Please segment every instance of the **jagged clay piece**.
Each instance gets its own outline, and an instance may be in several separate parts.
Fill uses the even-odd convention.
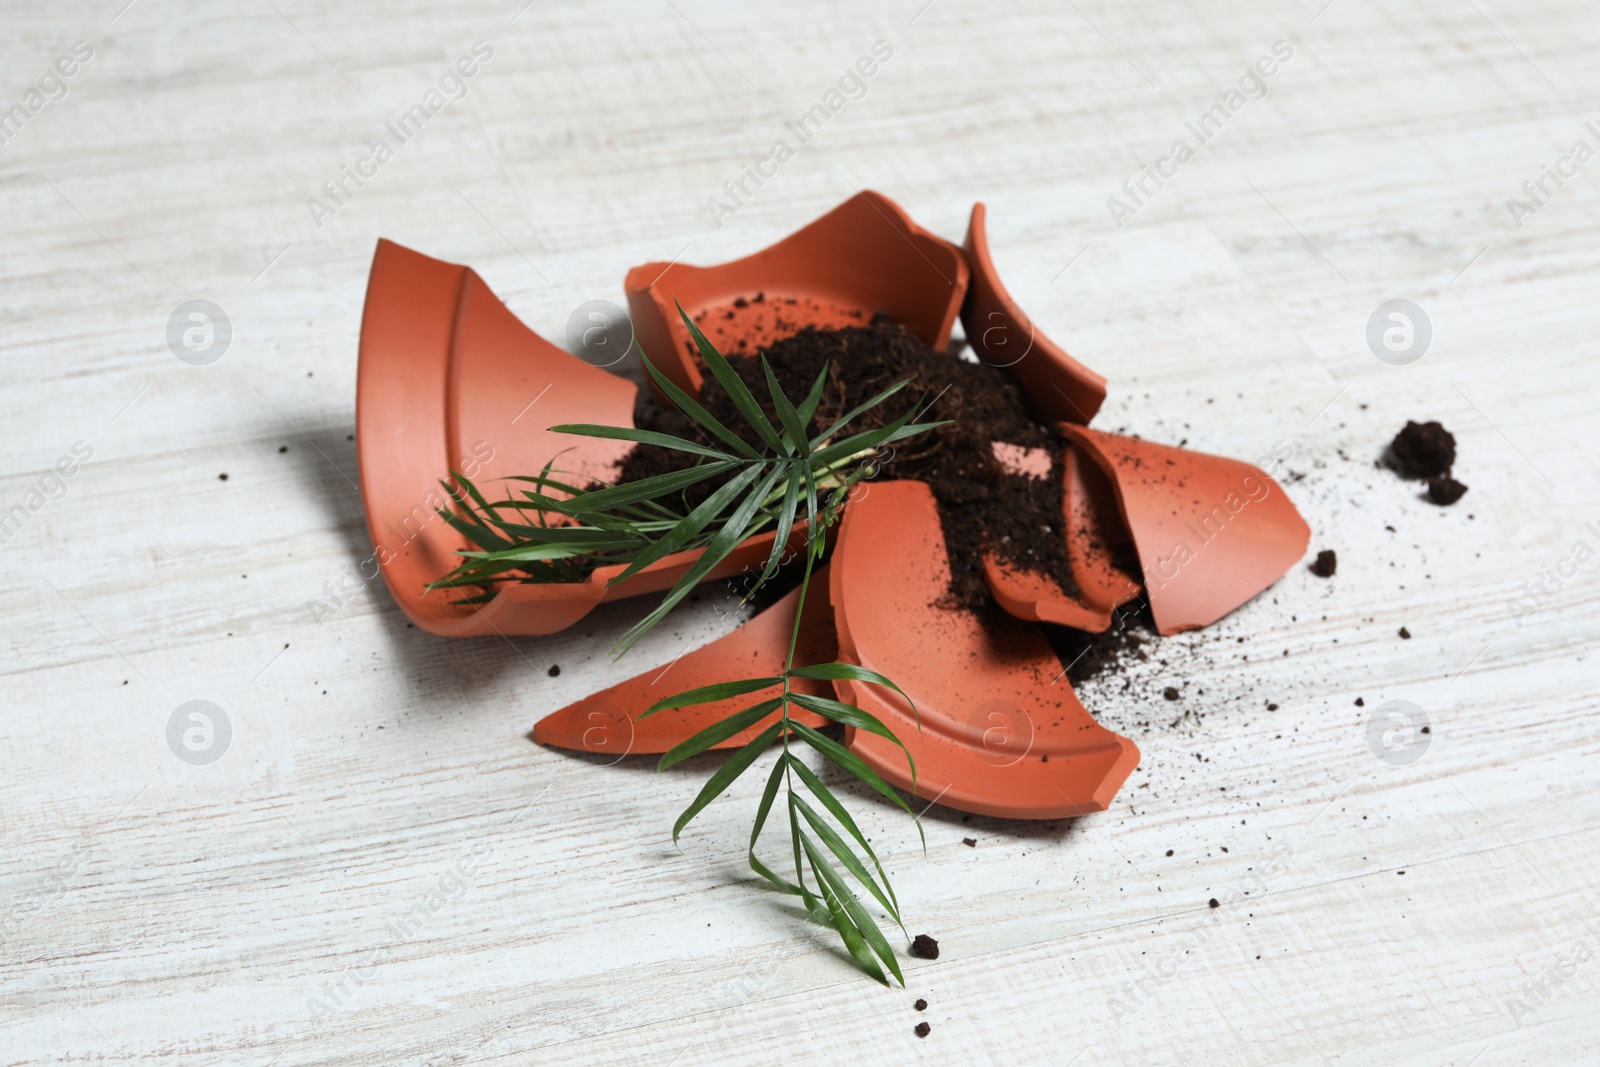
[[[538,473],[550,459],[576,484],[612,474],[628,443],[550,433],[545,427],[566,422],[630,426],[636,387],[557,348],[520,323],[471,269],[434,259],[381,239],[374,256],[361,329],[356,432],[363,499],[377,566],[397,603],[416,626],[444,636],[554,633],[579,620],[600,601],[666,590],[692,565],[698,551],[671,555],[624,583],[606,585],[621,567],[598,569],[587,582],[564,584],[506,584],[487,605],[458,606],[459,591],[424,592],[425,587],[457,565],[465,540],[436,514],[450,502],[439,482],[453,470],[463,472],[496,500],[505,495],[497,478]],[[742,545],[706,579],[730,576],[766,558],[773,539],[770,534]]]
[[[982,202],[973,206],[964,248],[971,271],[971,282],[961,316],[966,337],[980,359],[991,365],[1008,368],[1022,384],[1042,421],[1090,422],[1106,396],[1106,379],[1068,355],[1039,330],[1005,290],[990,256],[985,229],[986,210]]]
[[[1137,565],[1132,543],[1123,521],[1114,488],[1105,473],[1075,445],[1068,441],[1063,448],[1063,488],[1068,562],[1084,605],[1107,615],[1138,596]]]
[[[698,354],[674,304],[677,300],[723,353],[749,353],[809,326],[832,328],[865,324],[880,310],[934,348],[945,348],[968,285],[968,269],[961,249],[915,224],[896,202],[869,189],[775,244],[742,259],[711,267],[655,262],[630,269],[625,282],[631,316],[640,345],[659,370],[692,395],[698,395],[702,377]]]
[[[949,568],[933,495],[923,482],[879,483],[847,507],[831,567],[832,598],[842,660],[858,663],[893,678],[915,701],[922,729],[906,701],[876,685],[836,681],[840,696],[882,719],[910,749],[918,770],[914,786],[904,753],[893,743],[865,731],[847,731],[849,747],[887,780],[920,796],[962,810],[1008,818],[1051,819],[1104,810],[1140,758],[1133,742],[1096,724],[1079,702],[1041,631],[1023,622],[983,625],[969,612],[935,607],[947,591]]]
[[[1264,590],[1303,556],[1310,538],[1309,528],[1281,487],[1263,471],[1247,463],[1062,423],[1058,428],[1109,476],[1140,564],[1144,584],[1159,633],[1170,634],[1210,625]]]
[[[1069,443],[1064,446],[1062,458],[1064,534],[1069,567],[1077,588],[1068,590],[1047,575],[1014,567],[993,555],[984,556],[985,580],[997,603],[1010,614],[1020,619],[1065,625],[1090,632],[1102,632],[1110,626],[1113,610],[1137,596],[1139,587],[1117,563],[1119,555],[1132,557],[1110,482],[1096,466],[1082,459],[1080,451]],[[1012,473],[1030,473],[1002,456],[998,442],[995,453]],[[1015,446],[1005,446],[1021,453]]]
[[[797,588],[733,631],[661,668],[654,668],[550,714],[536,724],[534,734],[537,743],[601,754],[663,753],[719,720],[776,694],[776,688],[701,706],[660,712],[641,721],[638,716],[656,702],[689,689],[731,680],[780,674],[784,668],[800,592]],[[825,566],[812,575],[795,658],[796,665],[832,662],[838,653],[828,598],[828,570]],[[765,720],[715,747],[737,747],[753,739],[771,720]],[[815,695],[833,696],[830,682],[798,680],[794,689]],[[790,716],[813,728],[825,725],[819,717],[795,707]]]
[[[1111,610],[1101,610],[1075,599],[1052,578],[1042,573],[1017,568],[987,553],[983,560],[985,581],[996,602],[1009,614],[1021,620],[1052,623],[1098,633],[1110,627]]]

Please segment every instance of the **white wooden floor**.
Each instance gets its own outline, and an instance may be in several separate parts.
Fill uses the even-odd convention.
[[[499,0],[328,5],[296,0],[124,0],[42,5],[9,0],[0,35],[0,105],[27,117],[0,149],[0,510],[23,506],[0,552],[0,1064],[685,1064],[735,1062],[1498,1065],[1600,1062],[1600,823],[1595,716],[1599,609],[1600,161],[1564,163],[1575,140],[1600,151],[1596,5],[1542,0],[925,3]],[[527,323],[558,342],[581,301],[620,299],[625,268],[651,258],[714,262],[756,249],[868,186],[958,241],[972,201],[985,200],[1000,273],[1040,326],[1112,381],[1102,426],[1255,460],[1288,442],[1287,487],[1340,567],[1330,582],[1299,569],[1214,630],[1168,640],[1130,686],[1085,686],[1089,707],[1142,746],[1144,761],[1110,811],[1063,825],[1013,825],[931,809],[925,855],[906,820],[863,797],[855,805],[888,858],[912,928],[941,940],[939,961],[906,960],[908,988],[884,991],[848,967],[831,939],[750,885],[742,848],[757,782],[710,810],[675,852],[667,828],[707,769],[601,764],[531,744],[535,718],[617,677],[605,649],[638,609],[618,606],[553,639],[450,641],[423,636],[357,568],[370,555],[354,478],[353,401],[360,300],[377,236],[476,267]],[[893,53],[830,122],[719,228],[705,202],[757,160],[880,39]],[[1458,435],[1465,500],[1438,510],[1372,461],[1406,418],[1439,418]],[[1195,157],[1116,226],[1106,201],[1160,158],[1280,40],[1293,50]],[[306,205],[358,161],[481,40],[466,88],[327,218]],[[1392,298],[1423,307],[1434,336],[1421,362],[1391,367],[1367,348],[1367,318]],[[191,299],[222,307],[233,333],[223,358],[201,367],[175,359],[166,324]],[[214,702],[232,728],[222,759],[196,766],[168,748],[168,721],[189,700]],[[665,662],[727,624],[707,603],[636,650],[629,671]],[[1380,759],[1369,744],[1368,718],[1390,699],[1423,708],[1432,730]],[[1573,173],[1514,218],[1506,202],[1547,167]],[[1527,582],[1547,581],[1538,611],[1515,615]]]

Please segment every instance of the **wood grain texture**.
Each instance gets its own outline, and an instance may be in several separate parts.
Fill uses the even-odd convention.
[[[1520,626],[1509,604],[1600,527],[1596,421],[1600,163],[1589,162],[1519,226],[1505,203],[1582,140],[1599,150],[1597,28],[1592,4],[1341,0],[1007,4],[616,2],[313,5],[300,0],[29,5],[10,0],[0,41],[0,110],[25,99],[79,39],[94,53],[0,150],[0,512],[23,500],[79,441],[93,456],[0,547],[0,1064],[673,1064],[744,1062],[1501,1065],[1593,1062],[1600,1028],[1600,918],[1595,719],[1600,560],[1580,564]],[[1111,382],[1099,426],[1252,460],[1288,443],[1286,487],[1340,567],[1329,582],[1298,569],[1215,629],[1169,639],[1129,679],[1082,687],[1087,707],[1140,744],[1145,759],[1109,812],[1063,824],[1017,825],[930,809],[925,855],[905,821],[858,792],[852,803],[891,868],[912,929],[941,939],[940,961],[906,960],[908,988],[883,991],[851,970],[830,937],[751,884],[741,846],[757,784],[735,788],[673,850],[667,830],[708,765],[657,775],[644,760],[608,766],[530,743],[535,718],[617,678],[605,650],[639,609],[608,604],[572,631],[545,639],[441,641],[410,628],[382,589],[351,574],[370,553],[354,479],[354,358],[367,266],[378,235],[475,268],[531,327],[559,342],[578,303],[621,298],[624,270],[652,258],[712,263],[757,249],[868,186],[956,241],[980,198],[1001,277],[1042,329]],[[319,228],[306,204],[481,39],[494,53],[452,101]],[[894,52],[854,99],[719,228],[705,206],[880,39]],[[1203,149],[1118,228],[1106,205],[1281,39],[1294,53]],[[1373,461],[1406,418],[1439,418],[1458,435],[1465,500],[1437,510]],[[1367,351],[1367,317],[1390,298],[1419,303],[1435,330],[1423,361],[1392,368]],[[223,306],[234,331],[224,359],[190,367],[167,349],[167,317],[191,298]],[[220,762],[191,767],[167,749],[167,719],[193,698],[223,706],[234,734]],[[1395,767],[1368,748],[1367,719],[1390,698],[1416,702],[1432,720],[1423,758]],[[667,662],[735,621],[707,599],[640,645],[627,672]]]

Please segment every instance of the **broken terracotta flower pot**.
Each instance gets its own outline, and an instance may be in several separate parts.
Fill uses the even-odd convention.
[[[1134,557],[1110,481],[1094,462],[1084,459],[1081,449],[1068,441],[1062,451],[1063,504],[1063,533],[1073,587],[1067,590],[1047,575],[1010,566],[995,555],[986,556],[984,562],[986,583],[999,606],[1017,618],[1068,626],[1089,632],[1102,632],[1109,627],[1115,610],[1138,596],[1140,587],[1123,562]],[[1012,463],[1013,473],[1026,473]]]
[[[917,765],[914,782],[904,753],[892,741],[864,731],[846,730],[849,747],[887,780],[926,799],[966,811],[1008,818],[1051,819],[1104,810],[1140,758],[1135,743],[1098,725],[1079,702],[1049,644],[1037,628],[1020,621],[982,624],[972,612],[939,607],[951,576],[932,490],[919,481],[874,483],[847,507],[831,564],[831,592],[841,658],[895,678],[916,706],[878,685],[836,681],[839,697],[879,717],[909,749]]]
[[[1087,425],[1098,411],[1106,395],[1106,379],[1077,361],[1041,332],[1010,296],[999,278],[987,247],[985,206],[979,202],[973,206],[964,248],[971,271],[971,283],[960,315],[967,338],[977,356],[990,365],[1009,369],[1023,386],[1041,422],[1063,421]]]
[[[1311,531],[1281,487],[1262,470],[1243,462],[1062,423],[1057,429],[1103,471],[1113,487],[1124,525],[1135,548],[1157,629],[1163,635],[1204,627],[1230,613],[1272,584],[1304,555]]]
[[[640,721],[640,715],[653,704],[678,692],[735,679],[781,675],[785,665],[800,592],[797,588],[731,632],[661,668],[652,669],[552,713],[536,723],[534,734],[537,743],[606,755],[663,753],[731,714],[774,695],[775,689],[699,706],[661,712]],[[836,660],[837,646],[829,600],[828,568],[824,565],[813,574],[808,590],[796,653],[797,664],[827,663]],[[752,740],[771,723],[767,719],[713,747],[738,747]],[[795,691],[821,696],[834,696],[827,681],[795,680]],[[814,729],[826,724],[819,716],[795,708],[790,717]]]
[[[696,347],[675,306],[676,300],[723,354],[750,354],[805,327],[835,328],[867,324],[876,312],[884,312],[935,349],[945,348],[968,286],[968,266],[961,249],[917,225],[894,200],[866,190],[776,244],[744,258],[713,267],[654,262],[630,269],[626,281],[631,318],[640,346],[661,372],[691,395],[698,395],[702,374]]]
[[[522,324],[471,269],[431,258],[381,239],[371,269],[361,331],[357,404],[357,445],[363,498],[375,561],[398,605],[417,626],[444,636],[553,633],[576,622],[602,601],[668,590],[695,563],[699,550],[669,555],[621,584],[607,585],[623,566],[599,568],[584,582],[560,584],[505,583],[485,605],[457,605],[459,591],[423,591],[460,561],[456,551],[470,546],[437,512],[451,504],[439,481],[457,470],[479,484],[540,471],[550,460],[575,483],[612,476],[629,443],[551,433],[545,427],[566,422],[631,426],[636,386],[558,349]],[[747,539],[705,579],[728,577],[766,560],[775,534]],[[795,550],[805,543],[802,529],[790,532]]]

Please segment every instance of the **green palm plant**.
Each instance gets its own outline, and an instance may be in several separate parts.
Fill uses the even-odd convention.
[[[612,582],[622,581],[671,553],[700,547],[702,555],[656,607],[622,636],[615,651],[624,654],[745,539],[772,526],[776,532],[771,554],[749,587],[746,599],[777,573],[797,519],[804,515],[803,575],[785,665],[780,675],[730,680],[676,694],[649,707],[640,717],[762,693],[771,693],[687,739],[660,757],[659,770],[670,767],[772,719],[771,723],[718,767],[672,827],[675,844],[684,828],[774,746],[780,747],[757,808],[747,851],[749,867],[778,890],[799,897],[812,918],[835,929],[857,966],[887,985],[884,969],[905,984],[895,953],[849,879],[864,889],[905,933],[900,907],[881,862],[847,809],[799,752],[808,748],[912,815],[921,836],[921,824],[899,793],[839,741],[793,717],[797,707],[844,726],[877,734],[900,745],[915,782],[916,766],[905,746],[881,720],[853,704],[795,690],[796,680],[852,681],[886,688],[911,701],[893,680],[851,663],[796,664],[801,620],[813,570],[825,554],[827,529],[837,523],[853,486],[876,470],[873,461],[886,446],[945,424],[912,422],[914,409],[875,429],[849,433],[850,423],[889,400],[909,383],[903,381],[872,397],[815,434],[808,432],[829,374],[826,365],[799,405],[788,399],[764,356],[759,357],[775,420],[764,411],[749,387],[679,306],[679,311],[709,371],[730,397],[743,425],[728,427],[639,355],[652,381],[703,436],[701,442],[654,431],[586,424],[552,426],[557,432],[666,448],[694,458],[681,470],[623,484],[581,489],[554,476],[553,466],[516,480],[534,487],[493,503],[460,473],[445,485],[458,509],[440,514],[476,547],[462,552],[463,562],[429,588],[485,587],[501,581],[576,581],[600,564],[627,564]],[[782,788],[791,839],[793,879],[782,877],[757,856],[756,846]],[[716,478],[715,489],[696,506],[673,506],[687,488]],[[464,597],[471,604],[493,593]]]

